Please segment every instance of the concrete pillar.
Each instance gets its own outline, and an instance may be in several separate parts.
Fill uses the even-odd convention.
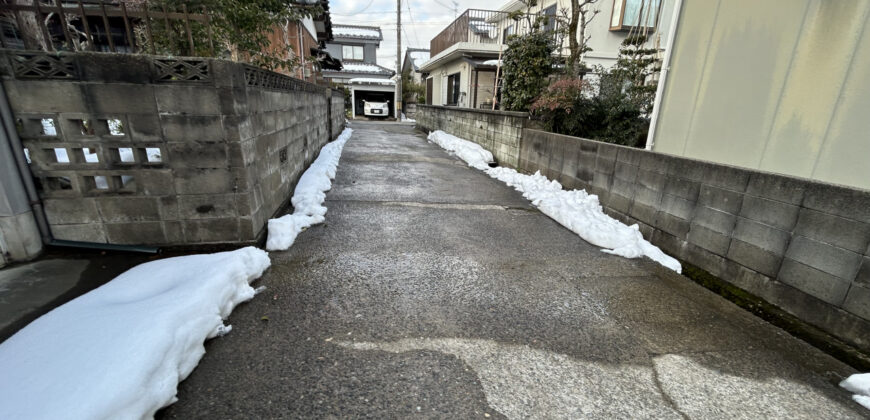
[[[0,267],[15,261],[25,261],[36,257],[42,250],[43,246],[40,234],[15,162],[12,146],[4,132],[0,129]]]

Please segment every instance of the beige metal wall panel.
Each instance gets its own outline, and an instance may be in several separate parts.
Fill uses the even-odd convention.
[[[667,84],[665,88],[654,148],[657,151],[722,163],[870,189],[870,150],[868,101],[870,48],[867,31],[870,2],[863,0],[767,0],[763,2],[748,0],[684,0]]]

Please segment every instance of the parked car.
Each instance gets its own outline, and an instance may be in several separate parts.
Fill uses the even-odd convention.
[[[390,101],[382,102],[374,102],[364,101],[364,115],[367,117],[385,117],[389,116],[389,105]]]

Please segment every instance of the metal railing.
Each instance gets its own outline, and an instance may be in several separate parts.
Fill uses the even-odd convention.
[[[529,33],[537,23],[538,14],[513,14],[506,12],[476,9],[468,9],[430,41],[430,53],[432,57],[458,43],[463,42],[478,44],[505,44],[511,35],[521,36]],[[559,23],[554,16],[542,22],[540,29],[546,31],[552,31],[556,34]]]
[[[207,13],[192,13],[184,3],[179,9],[170,9],[149,5],[147,1],[133,2],[107,0],[45,1],[29,1],[1,0],[0,5],[0,44],[3,48],[51,51],[88,51],[203,56],[214,56],[214,44],[210,19]]]

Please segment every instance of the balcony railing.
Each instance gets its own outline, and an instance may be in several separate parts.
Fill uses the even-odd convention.
[[[504,44],[510,35],[523,35],[529,33],[537,18],[535,14],[512,15],[507,12],[475,9],[468,9],[435,37],[430,41],[430,49],[432,57],[458,43],[463,42],[478,44]],[[542,29],[555,31],[558,25],[557,20],[553,17],[543,23]]]

